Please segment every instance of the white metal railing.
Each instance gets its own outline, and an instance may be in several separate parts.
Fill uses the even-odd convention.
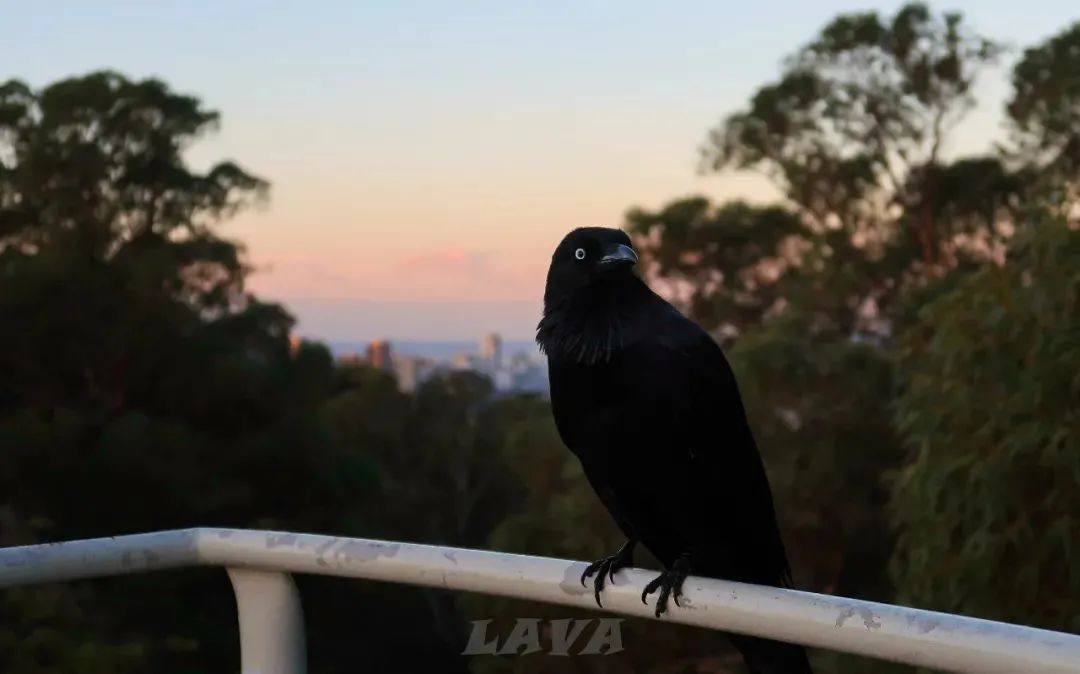
[[[299,596],[289,574],[300,573],[359,578],[476,592],[595,609],[592,589],[578,582],[586,564],[581,562],[445,547],[283,532],[198,528],[0,549],[0,587],[32,584],[196,566],[226,567],[238,604],[243,671],[247,674],[302,674],[305,670],[304,630]],[[832,596],[690,576],[685,583],[682,607],[671,605],[662,620],[753,635],[950,671],[986,674],[1080,674],[1080,636],[979,619]],[[641,589],[656,573],[639,569],[625,569],[603,591],[607,611],[652,619],[652,609],[640,602]]]

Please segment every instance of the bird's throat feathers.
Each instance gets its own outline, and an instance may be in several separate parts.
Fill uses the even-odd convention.
[[[550,360],[575,362],[581,364],[592,365],[609,361],[615,353],[634,340],[635,330],[634,316],[639,314],[640,306],[652,292],[638,277],[627,274],[624,278],[603,280],[569,292],[561,292],[549,285],[545,295],[543,316],[537,328],[536,340],[541,350]]]

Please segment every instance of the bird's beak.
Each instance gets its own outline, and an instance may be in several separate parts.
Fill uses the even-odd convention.
[[[605,268],[618,268],[635,265],[639,260],[634,250],[629,246],[622,244],[606,244],[602,249],[603,255],[599,261],[600,265]]]

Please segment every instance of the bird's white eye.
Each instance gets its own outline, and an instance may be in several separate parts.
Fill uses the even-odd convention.
[[[584,248],[577,248],[574,253],[575,258],[578,260],[584,260],[586,256],[586,252]]]

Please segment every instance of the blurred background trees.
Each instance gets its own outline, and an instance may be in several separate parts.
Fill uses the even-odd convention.
[[[1073,157],[1080,134],[1080,23],[1023,52],[1013,69],[1014,92],[1006,107],[1009,141],[990,156],[950,157],[942,149],[973,104],[974,78],[1002,54],[997,42],[973,32],[961,16],[910,3],[889,17],[871,13],[838,16],[786,61],[779,79],[756,90],[746,108],[728,116],[707,135],[702,150],[703,171],[755,170],[774,180],[784,198],[776,204],[712,203],[705,197],[683,197],[654,211],[632,209],[625,220],[651,271],[728,348],[768,465],[800,581],[815,589],[1073,630],[1080,626],[1080,607],[1074,600],[1080,564],[1071,548],[1080,538],[1073,500],[1080,491],[1079,381],[1069,363],[1080,337],[1070,322],[1076,313],[1077,167]],[[829,668],[875,671],[884,665],[820,655]],[[1006,589],[997,579],[1021,576]]]
[[[1076,513],[1080,507],[1080,334],[1080,232],[1053,221],[1033,220],[1033,227],[1017,238],[1008,265],[983,268],[927,304],[898,340],[896,351],[900,394],[896,401],[896,425],[912,452],[894,479],[889,511],[899,533],[892,567],[902,601],[1004,620],[1037,624],[1080,632],[1080,612],[1075,599],[1080,591],[1080,564],[1073,549],[1080,536]]]
[[[888,16],[867,12],[836,17],[786,60],[779,76],[707,133],[701,155],[703,171],[754,170],[771,177],[784,197],[773,205],[683,197],[653,211],[632,208],[624,223],[642,254],[644,272],[726,345],[769,469],[799,584],[809,589],[973,614],[1065,630],[1080,631],[1080,501],[1080,234],[1076,201],[1080,153],[1080,23],[1022,52],[1013,69],[1008,142],[986,156],[950,157],[942,148],[975,103],[973,83],[1003,52],[997,41],[974,33],[963,17],[911,3]],[[17,81],[0,84],[0,475],[0,546],[195,525],[274,528],[419,541],[582,559],[609,552],[618,536],[556,433],[543,397],[495,395],[487,379],[465,371],[438,376],[406,394],[386,372],[334,360],[322,344],[289,342],[293,320],[281,307],[247,292],[243,246],[220,235],[220,223],[264,196],[267,184],[231,161],[196,173],[183,152],[218,123],[218,114],[162,83],[103,71],[33,89]],[[570,617],[564,609],[428,590],[303,578],[312,672],[351,672],[358,648],[376,671],[739,672],[716,634],[647,621],[627,621],[622,655],[462,659],[469,618],[495,618],[495,629],[518,617]],[[0,669],[13,674],[218,671],[237,667],[235,614],[225,574],[207,569],[0,592]],[[895,666],[819,652],[822,671],[899,672]]]

